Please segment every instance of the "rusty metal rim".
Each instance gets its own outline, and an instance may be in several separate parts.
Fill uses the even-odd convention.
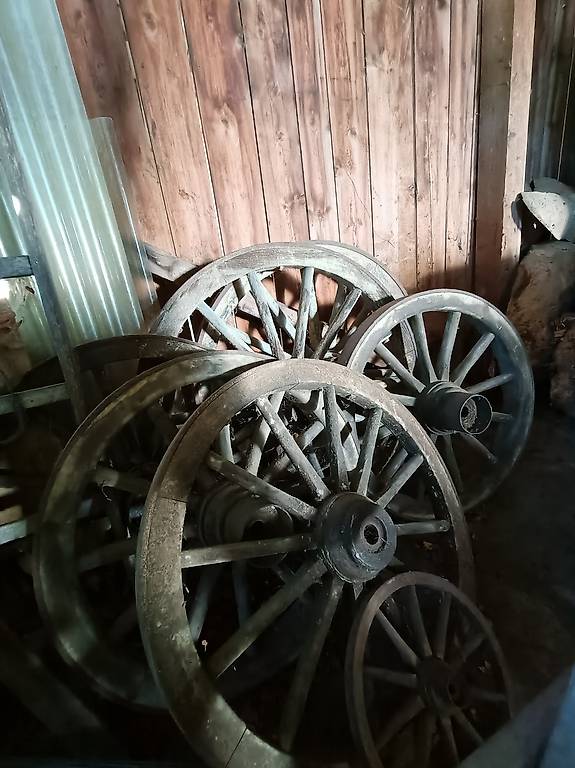
[[[497,446],[501,453],[496,468],[486,472],[487,479],[466,493],[460,493],[464,509],[469,509],[486,500],[508,475],[521,454],[527,440],[533,416],[534,404],[534,386],[533,377],[527,354],[521,339],[509,320],[494,306],[480,297],[464,291],[440,289],[434,289],[397,300],[373,312],[360,326],[355,334],[347,341],[338,361],[355,371],[363,371],[375,352],[375,348],[387,339],[395,328],[405,326],[409,319],[426,312],[438,312],[459,313],[481,332],[487,331],[495,335],[492,345],[501,373],[513,375],[513,379],[502,387],[505,408],[513,415],[512,422],[500,423],[497,427]]]
[[[445,506],[456,542],[460,584],[469,592],[473,592],[473,564],[467,529],[451,479],[427,434],[404,407],[377,385],[361,375],[324,361],[287,360],[268,363],[260,374],[248,371],[222,387],[191,416],[171,444],[156,473],[147,501],[139,539],[136,572],[136,593],[141,632],[149,662],[177,723],[196,751],[211,765],[280,765],[304,765],[301,761],[275,748],[252,732],[215,689],[191,640],[183,592],[180,561],[183,525],[188,494],[203,459],[217,436],[232,416],[264,394],[269,395],[275,391],[295,389],[311,390],[333,385],[339,394],[369,408],[382,408],[383,421],[411,452],[422,452],[437,493],[437,503]]]
[[[479,625],[486,638],[501,673],[509,715],[513,715],[516,709],[514,692],[509,670],[499,643],[489,622],[478,609],[468,596],[447,580],[429,573],[409,572],[395,576],[374,590],[356,615],[347,646],[345,681],[348,713],[356,745],[369,768],[384,768],[371,730],[364,692],[364,681],[363,662],[370,629],[377,613],[384,602],[405,587],[426,587],[448,595],[467,611]]]
[[[75,534],[77,517],[84,488],[89,481],[92,471],[114,437],[135,415],[167,394],[181,387],[222,377],[262,361],[261,357],[241,352],[196,352],[165,362],[127,382],[102,402],[87,418],[72,436],[53,471],[44,500],[41,525],[35,540],[34,559],[34,585],[37,601],[44,619],[52,631],[57,649],[68,663],[79,668],[94,687],[105,696],[144,706],[158,706],[160,701],[146,667],[107,645],[79,585],[75,555]]]

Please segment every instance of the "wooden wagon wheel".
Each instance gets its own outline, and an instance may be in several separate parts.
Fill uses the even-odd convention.
[[[279,358],[287,356],[321,358],[334,356],[343,337],[352,330],[356,321],[381,304],[405,295],[405,291],[380,263],[363,251],[340,244],[276,243],[253,246],[231,253],[200,269],[175,293],[162,310],[153,330],[158,333],[177,336],[191,330],[204,346],[225,345],[234,349],[255,350]],[[299,295],[296,300],[297,307],[288,307],[275,297],[271,283],[287,274],[296,282]],[[321,319],[318,307],[316,284],[319,277],[332,279],[336,290],[330,314]]]
[[[132,566],[142,508],[153,473],[167,445],[176,433],[176,424],[195,407],[194,390],[196,385],[214,387],[239,370],[258,363],[258,356],[239,352],[207,352],[203,351],[169,360],[127,382],[99,405],[76,430],[59,459],[46,493],[41,526],[35,540],[34,563],[34,584],[37,601],[44,618],[52,630],[56,646],[64,659],[82,672],[88,681],[103,695],[143,706],[158,706],[161,702],[142,654],[138,652],[139,638],[135,613]],[[184,391],[188,412],[173,412],[175,390]],[[86,517],[100,530],[85,538]]]
[[[413,566],[448,573],[470,591],[474,575],[467,531],[451,480],[432,443],[404,406],[367,378],[325,361],[285,360],[237,376],[204,402],[181,429],[162,460],[147,501],[137,559],[138,612],[148,658],[172,713],[190,743],[209,765],[303,765],[322,743],[329,753],[318,762],[330,764],[342,762],[340,737],[326,739],[326,726],[303,714],[317,695],[313,680],[340,682],[347,633],[346,608],[367,582]],[[263,679],[258,673],[263,663],[262,643],[287,641],[290,653],[276,654],[282,663]],[[399,441],[409,456],[392,475],[387,474],[389,446]],[[354,461],[344,455],[344,434],[347,429],[356,429],[358,450]],[[429,502],[411,496],[409,481],[419,473],[424,478]],[[331,715],[338,707],[328,692],[320,707]],[[340,735],[346,732],[343,693],[340,689],[342,721]],[[343,411],[354,419],[341,418]]]
[[[525,445],[533,416],[534,398],[533,378],[527,354],[519,336],[507,318],[495,307],[480,297],[462,291],[441,289],[428,291],[395,301],[374,312],[347,342],[339,361],[353,369],[381,379],[386,388],[410,408],[426,428],[445,459],[465,508],[473,507],[490,496],[509,473]],[[406,323],[412,328],[413,345],[406,346],[404,330]]]
[[[513,712],[513,697],[508,670],[500,647],[488,622],[466,595],[446,580],[424,573],[406,573],[393,578],[375,590],[358,612],[349,640],[346,664],[346,692],[349,715],[355,739],[364,761],[372,768],[395,765],[398,755],[404,768],[454,768],[508,720]]]

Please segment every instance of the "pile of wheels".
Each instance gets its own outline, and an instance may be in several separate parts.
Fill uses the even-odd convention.
[[[142,707],[167,707],[194,749],[211,766],[387,765],[410,766],[456,765],[509,718],[513,703],[505,662],[489,624],[473,604],[474,568],[465,512],[485,500],[508,474],[525,444],[532,416],[534,392],[530,368],[519,336],[499,310],[475,295],[455,290],[433,290],[409,296],[381,264],[359,250],[337,243],[259,245],[234,253],[199,270],[165,305],[152,335],[88,344],[80,353],[96,406],[69,441],[52,476],[35,545],[35,592],[60,654],[104,696]],[[137,360],[140,372],[119,386],[109,371],[121,360]]]

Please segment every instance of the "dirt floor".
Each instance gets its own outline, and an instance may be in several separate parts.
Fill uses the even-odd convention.
[[[521,700],[529,700],[569,665],[575,663],[575,421],[569,421],[549,408],[538,406],[528,446],[512,474],[493,497],[470,517],[476,561],[479,605],[492,621],[505,653]]]

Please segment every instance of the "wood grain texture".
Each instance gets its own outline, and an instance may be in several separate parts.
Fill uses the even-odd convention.
[[[121,13],[115,2],[92,2],[88,0],[58,0],[58,8],[88,116],[92,118],[101,116],[112,117],[119,140],[122,156],[131,185],[132,203],[140,237],[162,249],[172,251],[174,247],[163,199],[154,155],[141,107],[125,37]]]
[[[506,290],[509,276],[519,260],[521,244],[521,231],[518,225],[519,220],[515,210],[515,199],[524,190],[526,167],[529,124],[529,100],[531,88],[533,52],[536,8],[536,0],[522,0],[521,4],[515,3],[513,23],[513,41],[507,135],[506,168],[503,204],[501,259],[502,292]]]
[[[543,176],[558,177],[569,91],[571,65],[574,42],[575,12],[575,0],[539,0],[537,4],[530,113],[530,132],[528,146],[527,179]]]
[[[416,289],[416,262],[417,242],[416,235],[414,125],[413,92],[413,33],[412,0],[393,2],[386,0],[364,0],[367,90],[370,144],[370,160],[373,212],[374,251],[376,256],[403,284],[409,292]]]
[[[451,9],[450,61],[449,74],[449,127],[447,208],[445,266],[445,284],[456,289],[470,290],[472,286],[473,217],[475,198],[475,178],[478,47],[478,26],[479,0],[468,0],[464,3],[452,2]]]
[[[255,122],[270,238],[274,241],[305,240],[309,237],[302,164],[300,151],[287,20],[285,3],[265,0],[241,0],[240,4],[251,88]]]
[[[500,272],[503,207],[502,203],[505,190],[505,179],[510,78],[513,35],[513,0],[482,0],[482,41],[480,61],[480,79],[476,199],[475,265],[474,269],[475,289],[480,296],[497,301],[500,294]]]
[[[415,60],[415,124],[416,146],[417,214],[417,285],[420,290],[443,286],[445,274],[445,242],[446,234],[448,143],[449,133],[449,62],[450,40],[450,0],[414,0]]]
[[[339,230],[330,121],[325,66],[320,0],[287,0],[287,8],[291,54],[306,197],[310,239],[339,240]]]
[[[215,204],[194,83],[189,63],[187,44],[179,0],[122,0],[121,4],[138,82],[154,148],[177,255],[198,264],[206,263],[221,255],[221,244]]]
[[[336,188],[341,240],[372,252],[373,243],[368,131],[362,4],[361,0],[323,0],[322,11],[330,116],[336,176]]]
[[[182,5],[189,41],[189,46],[201,114],[224,247],[225,252],[268,240],[268,234],[253,118],[241,23],[237,0],[184,0]]]

